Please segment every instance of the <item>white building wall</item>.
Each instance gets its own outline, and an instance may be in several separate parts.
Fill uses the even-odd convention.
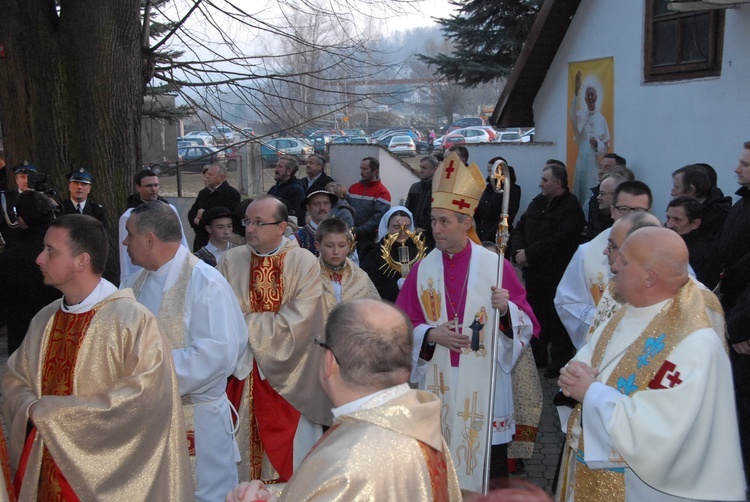
[[[554,144],[550,155],[565,161],[567,106],[567,83],[568,63],[614,56],[615,99],[614,104],[614,151],[625,157],[638,178],[648,184],[654,193],[654,213],[663,221],[672,185],[671,172],[687,164],[705,162],[713,166],[718,174],[718,185],[728,195],[739,189],[734,171],[744,141],[750,140],[750,32],[750,4],[726,11],[721,75],[717,77],[665,83],[643,83],[644,2],[631,0],[582,0],[577,12],[536,99],[534,109],[537,141],[548,141]]]

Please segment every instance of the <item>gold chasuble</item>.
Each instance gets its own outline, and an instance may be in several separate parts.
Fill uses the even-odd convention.
[[[99,309],[95,308],[87,312],[79,314],[66,313],[59,310],[55,315],[51,334],[42,371],[42,395],[68,396],[72,393],[73,385],[72,378],[80,345],[84,338],[91,320]],[[55,463],[46,446],[43,452],[38,498],[47,501],[66,501],[79,500]],[[27,440],[28,447],[24,452],[30,452],[32,441]],[[23,465],[25,459],[20,461]]]
[[[407,383],[382,391],[357,409],[337,417],[334,425],[313,449],[281,493],[281,502],[296,502],[309,500],[346,501],[394,501],[449,502],[461,500],[461,493],[450,453],[441,433],[440,422],[441,401],[429,392],[408,389]]]
[[[679,386],[690,368],[687,364],[677,367],[681,361],[673,356],[674,349],[683,342],[687,336],[704,328],[711,328],[713,313],[722,311],[715,296],[690,280],[660,310],[641,333],[620,354],[605,360],[605,353],[616,331],[631,307],[628,303],[614,312],[596,340],[591,359],[591,366],[606,376],[605,369],[614,363],[613,370],[606,378],[606,385],[615,388],[626,397]],[[582,426],[582,406],[579,402],[568,419],[565,452],[562,465],[558,492],[559,500],[565,501],[570,499],[571,489],[575,500],[586,501],[602,500],[615,501],[626,501],[626,493],[624,468],[632,468],[640,477],[644,476],[644,472],[637,473],[638,466],[630,466],[626,458],[613,449],[609,454],[608,468],[590,469],[584,460],[585,444],[584,437],[585,419]],[[672,452],[660,451],[668,459]]]
[[[59,300],[42,309],[33,319],[22,346],[10,357],[2,388],[6,399],[3,410],[10,432],[10,460],[15,468],[20,500],[191,500],[193,495],[179,393],[168,344],[159,330],[155,319],[147,309],[136,302],[130,290],[117,291],[98,303],[89,311],[78,314],[62,312]],[[34,403],[34,422],[27,439],[28,409]]]
[[[338,303],[350,300],[359,299],[381,299],[379,293],[367,274],[360,268],[353,264],[348,257],[339,270],[334,270],[319,257],[323,290],[323,300],[327,316]],[[339,297],[337,298],[337,288]]]
[[[240,403],[238,408],[239,420],[237,438],[242,459],[239,474],[240,481],[262,479],[266,482],[285,482],[291,477],[294,465],[300,462],[315,440],[311,441],[304,452],[295,450],[296,436],[301,413],[310,423],[331,424],[331,403],[320,387],[318,376],[318,364],[322,351],[314,349],[313,338],[324,337],[324,321],[320,268],[314,255],[298,246],[296,241],[283,239],[280,248],[270,255],[258,255],[248,245],[232,249],[225,254],[218,267],[234,291],[248,327],[249,348],[237,372],[239,381],[230,382],[228,394],[231,401]]]

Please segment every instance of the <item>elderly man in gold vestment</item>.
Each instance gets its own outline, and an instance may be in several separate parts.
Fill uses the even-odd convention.
[[[411,371],[412,336],[411,324],[404,314],[391,305],[370,299],[362,299],[341,303],[331,313],[325,330],[326,342],[316,341],[324,355],[319,370],[320,382],[333,403],[334,425],[313,449],[280,494],[282,501],[374,500],[459,501],[461,497],[458,480],[447,445],[443,439],[440,424],[441,401],[430,392],[409,389],[408,382]],[[231,502],[242,502],[254,500],[276,500],[267,492],[275,490],[258,482],[240,484],[226,499]]]
[[[239,422],[237,437],[242,459],[239,475],[240,480],[262,479],[268,481],[285,482],[322,434],[322,425],[331,424],[330,403],[316,378],[320,351],[316,351],[312,341],[323,331],[324,323],[320,266],[316,257],[293,241],[284,237],[288,215],[285,205],[273,196],[264,196],[256,199],[248,206],[243,223],[246,230],[247,245],[229,250],[217,266],[229,283],[239,302],[248,330],[248,351],[227,388],[227,394],[238,410]]]
[[[64,296],[43,309],[34,317],[21,347],[10,357],[2,385],[5,398],[3,413],[10,430],[10,458],[16,477],[20,500],[191,500],[193,495],[186,436],[182,416],[179,391],[168,343],[158,328],[156,320],[148,310],[136,302],[130,290],[121,291],[101,277],[108,255],[107,237],[103,225],[93,217],[82,215],[65,215],[52,223],[45,237],[44,249],[37,259],[46,284],[56,287]]]
[[[712,311],[719,309],[716,297],[706,292],[688,276],[688,251],[681,237],[668,229],[648,227],[633,232],[622,244],[614,266],[616,291],[627,302],[605,323],[600,325],[590,340],[562,370],[558,382],[564,394],[579,403],[567,420],[567,435],[557,495],[559,501],[631,501],[667,502],[703,500],[745,500],[745,482],[740,453],[731,371],[723,332],[717,332],[712,323]]]

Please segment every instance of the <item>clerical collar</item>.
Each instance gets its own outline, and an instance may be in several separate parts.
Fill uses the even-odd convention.
[[[259,256],[271,256],[277,253],[283,245],[284,243],[282,237],[282,240],[277,247],[273,250],[267,253],[260,253],[251,247],[251,248],[253,252],[254,253]]]
[[[368,409],[376,407],[403,395],[411,390],[408,384],[404,383],[378,391],[358,399],[345,404],[337,408],[333,408],[332,411],[334,418],[343,415],[355,412],[360,409]]]
[[[467,242],[466,246],[460,251],[456,253],[452,254],[445,252],[444,253],[445,256],[446,254],[451,261],[457,257],[461,257],[468,253],[471,246],[471,242],[470,238]]]
[[[153,271],[149,271],[153,276],[158,277],[166,276],[170,270],[170,264],[177,260],[181,263],[184,261],[185,257],[189,252],[184,246],[180,245],[171,259],[166,262],[156,270]]]
[[[105,279],[101,278],[99,282],[89,295],[81,302],[73,305],[69,305],[64,297],[62,298],[61,305],[61,310],[66,313],[77,314],[90,311],[95,305],[112,294],[117,291],[117,288],[111,283]]]

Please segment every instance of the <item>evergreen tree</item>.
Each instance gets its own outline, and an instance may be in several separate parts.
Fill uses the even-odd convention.
[[[474,87],[481,83],[488,82],[508,75],[520,52],[534,22],[542,0],[451,0],[451,4],[459,7],[458,13],[446,18],[437,19],[446,38],[452,41],[454,48],[453,54],[440,53],[434,56],[419,54],[420,60],[436,68],[436,73],[467,87]]]

